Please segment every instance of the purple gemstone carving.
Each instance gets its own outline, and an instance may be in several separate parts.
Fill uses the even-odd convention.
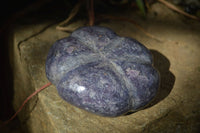
[[[121,37],[108,28],[97,26],[90,27],[82,27],[73,32],[69,37],[56,41],[50,50],[46,62],[46,73],[47,77],[57,88],[59,95],[65,100],[73,105],[93,113],[100,115],[113,117],[121,115],[131,111],[135,111],[147,105],[155,96],[159,85],[159,74],[152,65],[153,63],[152,56],[149,50],[139,42],[131,38]]]

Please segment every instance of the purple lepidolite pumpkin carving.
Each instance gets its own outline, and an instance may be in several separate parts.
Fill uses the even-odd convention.
[[[73,105],[99,115],[112,117],[121,115],[127,112],[137,110],[149,103],[152,100],[156,93],[159,85],[159,75],[152,65],[152,56],[149,50],[139,42],[131,38],[117,36],[112,30],[104,27],[93,26],[91,27],[83,27],[74,31],[69,37],[56,41],[50,50],[46,62],[46,73],[47,77],[57,88],[59,95],[65,100]]]

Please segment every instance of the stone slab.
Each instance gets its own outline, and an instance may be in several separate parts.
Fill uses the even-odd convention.
[[[133,11],[126,11],[129,13],[117,13],[112,15],[124,15],[135,20],[149,33],[157,38],[152,38],[145,34],[134,25],[127,22],[111,20],[107,22],[102,21],[99,25],[108,27],[112,29],[118,34],[122,36],[126,36],[135,38],[149,48],[154,56],[155,66],[159,71],[161,76],[161,81],[160,90],[153,103],[143,110],[128,115],[113,118],[97,116],[75,107],[69,104],[60,98],[54,85],[47,88],[32,99],[19,115],[21,121],[25,130],[32,133],[81,133],[103,133],[131,133],[166,132],[195,133],[199,131],[200,123],[199,119],[200,117],[200,81],[199,83],[200,75],[200,26],[199,22],[188,19],[172,11],[161,4],[155,3],[147,17],[146,20],[135,15]],[[26,24],[19,22],[13,29],[10,39],[10,51],[11,63],[14,74],[14,106],[16,110],[25,98],[34,91],[49,82],[46,77],[45,72],[45,62],[48,51],[55,41],[69,35],[69,33],[56,30],[55,28],[57,24],[53,20],[35,22],[37,21],[26,21]]]

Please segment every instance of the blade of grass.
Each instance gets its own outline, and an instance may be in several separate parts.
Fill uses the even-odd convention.
[[[136,3],[138,7],[144,16],[146,16],[146,14],[145,5],[143,0],[136,0]]]

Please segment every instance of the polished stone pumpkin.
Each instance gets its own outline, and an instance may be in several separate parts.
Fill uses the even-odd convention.
[[[89,27],[83,27],[76,30],[68,37],[56,41],[51,48],[48,54],[46,62],[46,73],[47,77],[57,88],[59,94],[63,99],[71,104],[88,111],[99,115],[112,117],[121,115],[131,111],[135,111],[147,105],[155,96],[159,86],[159,75],[156,69],[152,66],[153,62],[152,56],[149,50],[143,45],[134,39],[126,37],[120,37],[110,29],[98,26],[91,26]]]

